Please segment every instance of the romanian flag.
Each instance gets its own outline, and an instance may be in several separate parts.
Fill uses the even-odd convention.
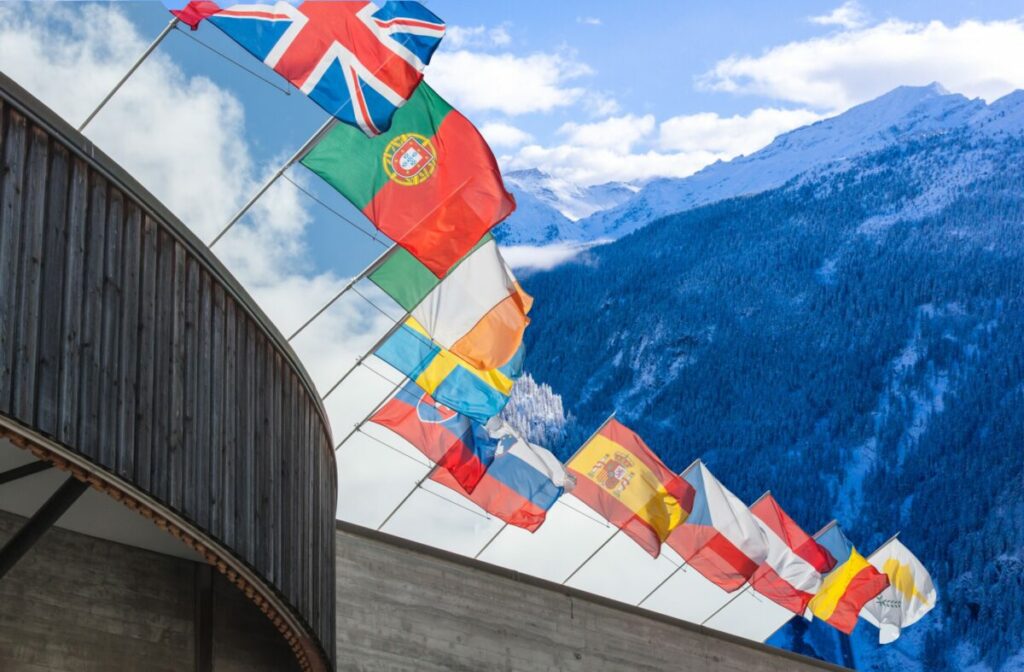
[[[438,345],[450,351],[478,369],[496,369],[508,363],[519,350],[529,320],[527,315],[532,305],[532,298],[524,292],[502,257],[493,238],[488,234],[442,281],[404,249],[396,249],[368,278],[410,313]]]
[[[688,564],[725,591],[732,592],[744,585],[767,557],[767,538],[745,504],[721,484],[699,460],[682,475],[695,492],[691,513],[685,523],[676,528],[668,537],[667,542]]]
[[[437,277],[443,277],[490,229],[514,212],[515,200],[505,189],[496,160],[477,128],[425,84],[419,86],[406,105],[396,112],[390,130],[370,140],[353,127],[339,125],[329,132],[300,162],[330,184],[365,214],[379,230],[414,256]]]
[[[857,623],[859,613],[864,606],[889,586],[889,578],[869,563],[852,545],[834,521],[817,536],[817,542],[829,551],[838,561],[837,567],[825,577],[818,593],[810,603],[812,614],[846,634],[851,634]]]
[[[759,593],[796,614],[804,614],[808,604],[821,586],[822,573],[835,565],[835,560],[826,549],[821,547],[788,515],[768,492],[750,507],[765,534],[768,545],[767,557],[750,578],[751,586]]]
[[[497,445],[494,459],[473,492],[466,493],[456,478],[447,471],[435,471],[431,479],[467,497],[484,510],[509,524],[534,532],[545,522],[547,512],[564,492],[572,488],[573,482],[563,466],[554,455],[542,447],[529,443],[503,421],[493,418],[485,427],[487,434]]]
[[[483,370],[473,367],[451,352],[436,345],[422,326],[412,317],[374,352],[377,356],[398,370],[440,403],[482,424],[499,413],[508,402],[514,382],[522,373],[524,357],[522,347],[508,363],[499,369]]]
[[[429,459],[445,470],[446,476],[468,494],[473,492],[494,460],[497,444],[479,425],[450,409],[437,403],[410,381],[371,418],[372,422],[390,429],[413,445]]]
[[[694,488],[664,465],[639,436],[612,418],[601,429],[576,455],[566,467],[577,482],[574,495],[628,535],[654,557],[659,557],[661,545],[673,530],[685,521],[691,510],[694,499]]]

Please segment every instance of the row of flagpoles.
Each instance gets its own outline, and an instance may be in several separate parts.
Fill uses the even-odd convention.
[[[749,508],[722,485],[698,459],[679,475],[669,470],[639,436],[610,416],[564,465],[547,450],[528,441],[499,417],[524,366],[522,341],[533,300],[522,290],[488,232],[515,210],[489,146],[471,123],[420,80],[445,31],[443,22],[417,2],[321,3],[228,6],[195,2],[166,2],[175,17],[80,126],[84,129],[180,21],[195,29],[204,20],[214,25],[331,113],[327,121],[240,209],[209,243],[214,247],[287,170],[300,163],[345,197],[382,233],[395,242],[288,337],[293,340],[360,282],[369,281],[401,307],[404,315],[323,394],[325,400],[373,355],[404,376],[382,401],[336,443],[339,449],[370,422],[393,432],[420,451],[432,466],[378,526],[384,528],[429,479],[453,491],[504,523],[474,556],[481,556],[512,526],[536,532],[556,502],[606,522],[616,530],[561,582],[567,584],[622,533],[656,559],[666,544],[684,561],[640,601],[642,605],[681,571],[692,569],[732,597],[701,622],[707,623],[734,601],[751,591],[797,615],[815,616],[849,635],[861,617],[878,626],[882,642],[891,641],[935,606],[936,594],[926,569],[894,536],[866,559],[850,543],[834,521],[812,537],[803,531],[767,492]],[[591,512],[592,516],[567,503],[570,496]]]

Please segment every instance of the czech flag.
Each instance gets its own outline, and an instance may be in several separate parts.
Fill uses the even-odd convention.
[[[687,563],[725,591],[732,592],[744,585],[766,558],[768,553],[766,536],[745,504],[718,481],[701,461],[699,461],[683,473],[683,477],[695,490],[692,510],[685,523],[674,530],[667,540],[668,545],[679,553]]]

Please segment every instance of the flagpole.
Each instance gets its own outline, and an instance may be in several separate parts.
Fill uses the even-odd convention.
[[[177,24],[180,20],[175,16],[154,40],[113,88],[78,128],[79,133],[83,131],[93,119],[104,107],[141,65],[161,43],[164,39]]]
[[[326,393],[321,397],[321,401],[324,401],[343,384],[346,379],[368,358],[388,339],[393,335],[405,324],[405,320],[411,315],[411,311],[407,313],[393,325],[366,353],[358,357],[356,361]]]
[[[580,571],[606,546],[621,532],[621,528],[617,528],[613,534],[592,553],[588,556],[586,560],[575,569],[566,579],[561,582],[561,585],[565,585]]]
[[[337,119],[332,115],[324,123],[300,148],[288,161],[277,170],[241,208],[228,222],[213,240],[209,243],[208,247],[213,248],[223,237],[249,210],[290,167],[299,160],[337,123]]]
[[[678,566],[636,605],[640,606],[662,587],[674,576],[684,568],[688,563],[686,559],[680,556],[682,560],[682,564]],[[679,473],[681,477],[691,470],[695,466],[701,462],[700,458],[697,458],[685,469]]]
[[[702,622],[701,625],[706,625],[709,621],[742,595],[752,588],[752,584],[748,582],[744,588]],[[837,520],[833,519],[811,537],[815,540],[826,531],[837,524]],[[755,505],[763,498],[771,494],[771,490],[768,490],[757,499],[751,506]],[[794,615],[799,617],[799,614]]]
[[[357,283],[367,277],[378,269],[396,248],[396,244],[388,248],[372,262],[360,273],[354,277],[331,299],[293,333],[286,339],[290,342],[305,330],[308,326],[325,312]]]
[[[867,558],[869,560],[876,555],[889,544],[894,541],[898,538],[901,532],[897,532],[884,542],[875,549]]]
[[[703,621],[702,620],[701,625],[705,625],[715,616],[736,600],[743,594],[753,587],[748,581],[743,589],[739,591],[731,598]],[[768,490],[761,495],[750,506],[754,506],[763,499],[771,494],[771,490]],[[827,529],[828,525],[822,530]],[[822,532],[820,530],[818,534]]]
[[[743,594],[752,588],[752,584],[748,583],[731,598],[700,623],[701,626],[705,625],[722,611],[736,600]]]
[[[641,606],[660,589],[673,577],[687,565],[687,561],[683,558],[682,564],[678,566],[664,579],[642,599],[638,602],[636,606]]]
[[[589,442],[593,440],[605,425],[615,417],[615,410],[611,414],[598,428],[574,453],[565,463],[567,466]],[[473,558],[478,559],[487,549],[502,533],[510,525],[507,521]]]
[[[357,432],[361,429],[363,425],[386,404],[401,387],[405,380],[403,377],[403,381],[397,384],[367,415],[367,416],[354,426],[344,438],[336,444],[334,450],[340,450],[343,445]]]
[[[437,469],[436,463],[416,484],[414,488],[407,494],[376,529],[378,531],[382,530],[412,496],[422,485]]]

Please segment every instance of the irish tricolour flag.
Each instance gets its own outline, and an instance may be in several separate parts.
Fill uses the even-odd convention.
[[[532,305],[532,297],[525,293],[503,259],[493,238],[489,234],[441,281],[411,255],[400,249],[395,250],[381,266],[369,276],[370,280],[404,307],[438,345],[455,354],[476,368],[486,370],[497,369],[508,363],[519,350],[525,329],[529,322],[527,315]]]
[[[300,162],[329,183],[364,213],[377,228],[420,261],[437,277],[443,277],[488,231],[514,211],[515,199],[505,190],[494,155],[476,128],[424,83],[395,114],[391,129],[371,139],[352,126],[337,125]]]

